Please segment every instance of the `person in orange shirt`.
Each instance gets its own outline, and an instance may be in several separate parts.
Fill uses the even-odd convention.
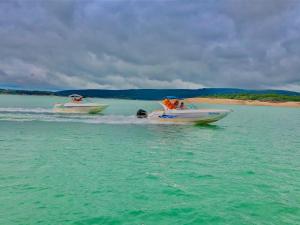
[[[175,100],[174,104],[173,104],[175,109],[177,109],[179,106],[179,101],[177,100]]]
[[[169,99],[165,99],[163,102],[164,105],[169,109],[174,109],[175,107],[171,102]]]

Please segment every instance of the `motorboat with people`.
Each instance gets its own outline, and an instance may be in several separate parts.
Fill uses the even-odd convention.
[[[56,113],[82,113],[95,114],[99,113],[109,106],[107,104],[103,104],[97,103],[87,102],[83,100],[85,98],[82,96],[77,94],[73,94],[69,96],[70,98],[70,102],[66,103],[58,103],[54,105],[53,111]]]
[[[174,96],[167,96],[161,103],[163,110],[154,111],[149,114],[144,110],[140,109],[137,113],[137,118],[146,118],[152,120],[163,122],[172,122],[170,123],[177,122],[184,123],[205,124],[212,123],[217,121],[227,116],[232,110],[214,109],[195,109],[187,105],[185,100],[178,98]]]

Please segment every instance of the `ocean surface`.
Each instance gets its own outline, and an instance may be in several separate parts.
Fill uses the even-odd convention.
[[[21,224],[72,224],[76,225],[85,224],[171,225],[180,224],[264,224],[300,224],[300,109],[268,107],[218,105],[198,104],[199,108],[220,108],[235,110],[229,116],[213,125],[201,126],[151,123],[146,120],[136,119],[134,115],[140,107],[149,111],[159,108],[158,102],[108,99],[93,99],[93,101],[107,103],[111,106],[101,115],[86,115],[78,116],[52,114],[52,103],[68,101],[61,97],[0,95],[0,225]]]

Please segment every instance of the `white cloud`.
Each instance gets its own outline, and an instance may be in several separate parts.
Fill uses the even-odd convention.
[[[123,76],[117,75],[113,75],[105,78],[106,82],[114,84],[113,85],[113,89],[136,89],[140,87],[146,88],[149,89],[158,89],[163,88],[168,89],[172,89],[176,88],[181,89],[196,89],[205,87],[201,84],[196,83],[183,81],[179,79],[171,80],[173,81],[158,80],[145,78],[137,77],[124,78]]]
[[[300,81],[299,70],[300,47],[299,40],[300,3],[296,1],[276,0],[257,1],[248,3],[242,0],[214,2],[210,1],[192,1],[184,2],[175,0],[171,2],[157,1],[151,2],[139,1],[68,1],[64,3],[60,1],[15,1],[0,1],[0,83],[7,85],[18,85],[23,87],[55,89],[74,88],[103,88],[107,89],[126,88],[188,88],[211,87],[238,87],[242,88],[285,87],[296,90]],[[248,10],[243,10],[246,4]]]

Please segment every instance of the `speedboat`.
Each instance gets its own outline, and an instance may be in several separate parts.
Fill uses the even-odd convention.
[[[73,94],[69,96],[71,100],[70,102],[66,103],[58,103],[54,105],[53,111],[56,113],[83,113],[96,114],[104,110],[104,109],[108,107],[108,105],[104,104],[94,103],[88,102],[84,102],[83,100],[83,96],[77,95],[78,94]]]
[[[141,109],[137,112],[137,117],[140,118],[149,118],[147,119],[163,122],[169,122],[173,123],[176,122],[183,123],[206,124],[215,122],[227,116],[232,110],[210,109],[195,109],[186,106],[184,100],[173,96],[168,96],[160,103],[164,110],[153,111],[148,115],[146,111]]]

